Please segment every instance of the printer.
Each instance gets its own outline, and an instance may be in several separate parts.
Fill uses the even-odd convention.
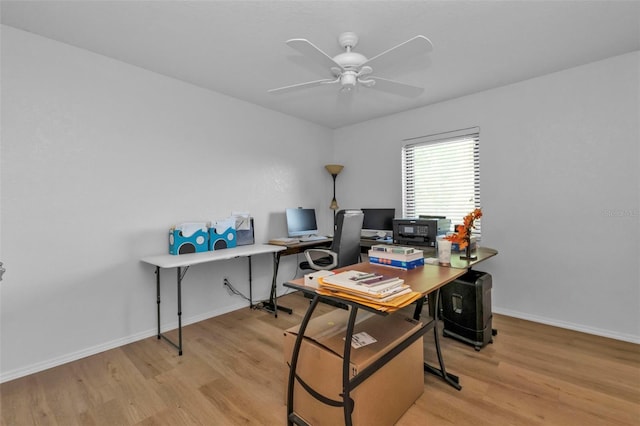
[[[417,246],[436,247],[436,239],[438,235],[444,235],[450,231],[451,223],[451,219],[439,218],[402,218],[393,220],[393,240],[394,244]]]

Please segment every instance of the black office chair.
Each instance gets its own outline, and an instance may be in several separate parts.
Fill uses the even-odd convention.
[[[304,254],[307,261],[300,264],[300,269],[329,270],[358,263],[360,260],[360,243],[361,233],[364,215],[362,211],[358,210],[340,210],[336,216],[337,228],[330,249],[313,248],[305,251]]]

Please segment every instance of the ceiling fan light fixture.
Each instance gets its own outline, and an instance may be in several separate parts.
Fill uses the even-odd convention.
[[[349,90],[354,87],[357,83],[357,76],[355,72],[349,71],[345,71],[341,77],[341,83],[343,88],[347,90]]]

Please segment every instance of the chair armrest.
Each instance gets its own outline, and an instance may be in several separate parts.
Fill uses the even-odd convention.
[[[312,268],[316,270],[330,270],[336,267],[338,262],[337,253],[334,252],[327,249],[309,249],[305,250],[304,254],[307,261]],[[331,260],[331,263],[327,265],[320,265],[313,260],[317,260],[320,258],[325,258],[330,256]]]

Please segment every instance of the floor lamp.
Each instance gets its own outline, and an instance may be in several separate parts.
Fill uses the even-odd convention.
[[[335,187],[336,178],[342,170],[344,166],[335,164],[325,165],[326,170],[330,173],[333,179],[333,198],[330,205],[330,209],[333,210],[334,216],[334,233],[336,229],[336,214],[339,207],[336,199],[335,192],[336,194]]]

